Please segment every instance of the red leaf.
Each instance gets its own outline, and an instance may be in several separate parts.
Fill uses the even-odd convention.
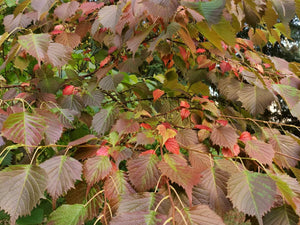
[[[216,66],[216,63],[215,63],[210,66],[209,67],[209,71],[213,70]]]
[[[73,85],[67,85],[63,90],[63,95],[72,95],[77,93],[77,91]]]
[[[180,112],[181,117],[182,119],[183,120],[189,116],[190,115],[190,111],[188,109],[184,108],[182,108]]]
[[[108,152],[109,148],[108,146],[102,146],[101,148],[97,150],[96,155],[99,156],[108,156]]]
[[[158,164],[158,168],[161,170],[162,174],[168,177],[171,181],[176,183],[181,186],[185,189],[191,203],[192,197],[192,192],[193,186],[199,183],[200,181],[201,176],[197,169],[191,168],[193,167],[188,166],[186,161],[182,156],[178,155],[173,155],[165,154],[164,157],[164,161],[162,161]]]
[[[117,47],[115,46],[113,46],[109,48],[108,53],[109,54],[110,54],[117,50]]]
[[[223,74],[226,72],[230,71],[232,69],[231,65],[227,62],[226,61],[222,61],[220,64],[220,67]]]
[[[39,64],[35,64],[33,68],[33,72],[34,72],[40,68]]]
[[[186,101],[181,101],[180,103],[180,107],[185,108],[190,108],[189,102],[188,104]]]
[[[209,127],[204,125],[195,125],[195,128],[199,129],[203,129],[211,132],[213,130]]]
[[[163,139],[163,143],[165,143],[169,138],[173,138],[175,137],[177,133],[172,129],[166,128],[163,124],[159,124],[161,125],[158,125],[156,129],[158,130],[159,135],[161,135]]]
[[[107,57],[100,62],[100,68],[104,67],[111,59],[111,57],[109,54]]]
[[[170,138],[165,142],[165,146],[168,151],[173,153],[175,154],[179,154],[180,150],[179,144],[178,144],[176,139],[174,138]]]
[[[87,57],[83,58],[83,61],[91,61],[91,59]]]
[[[188,60],[188,55],[186,51],[183,47],[179,46],[178,48],[179,48],[180,53],[182,57],[185,62]]]
[[[153,91],[153,96],[154,100],[153,98],[154,102],[160,98],[165,92],[163,90],[157,89]]]
[[[252,139],[251,136],[251,134],[249,132],[245,131],[246,132],[242,132],[241,136],[240,134],[239,140],[240,140],[245,143],[250,140]]]
[[[228,122],[227,120],[216,120],[216,122],[222,124],[220,125],[225,126],[229,123]]]
[[[155,154],[155,150],[148,150],[146,151],[141,153],[140,156],[150,154]]]
[[[270,68],[271,67],[270,64],[266,63],[263,64],[265,68]]]
[[[240,149],[238,144],[235,144],[233,150],[232,150],[229,148],[222,148],[222,154],[226,157],[232,157],[236,156],[240,153]]]
[[[200,48],[198,49],[197,49],[196,53],[202,53],[206,52],[206,49]]]
[[[152,129],[152,128],[149,124],[145,123],[141,123],[140,126],[143,127],[143,128],[149,130],[147,129]]]

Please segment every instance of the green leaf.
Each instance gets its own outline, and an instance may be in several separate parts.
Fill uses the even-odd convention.
[[[281,207],[274,208],[267,214],[264,216],[263,221],[264,225],[297,225],[299,221],[299,217],[290,206],[283,204],[285,205],[279,206]]]
[[[19,144],[23,144],[27,146],[36,146],[40,143],[43,138],[43,136],[45,129],[45,122],[42,117],[36,114],[32,114],[25,112],[21,112],[17,113],[14,113],[9,115],[5,122],[4,121],[2,130],[3,136],[12,141]]]
[[[49,219],[49,223],[53,222],[56,225],[66,225],[66,224],[70,225],[74,225],[83,224],[86,216],[87,210],[82,204],[78,204],[70,205],[64,204],[51,213]]]
[[[148,154],[146,155],[141,155],[135,159],[128,160],[127,163],[128,170],[129,174],[129,178],[131,182],[138,191],[146,191],[150,189],[155,187],[157,183],[160,176],[160,173],[157,167],[157,164],[159,161],[158,157],[154,154]]]
[[[5,210],[10,216],[10,221],[12,225],[14,225],[18,217],[30,214],[31,210],[36,206],[40,199],[44,197],[44,192],[46,188],[47,182],[47,175],[45,171],[41,168],[37,166],[31,165],[19,165],[17,166],[8,166],[5,170],[0,172],[0,205],[1,209]]]
[[[41,208],[35,208],[31,213],[29,216],[22,217],[17,220],[17,224],[20,225],[37,225],[42,224],[44,217],[44,210]]]
[[[73,158],[65,156],[57,156],[49,159],[44,162],[40,165],[46,172],[48,176],[47,190],[51,196],[54,202],[58,197],[67,192],[70,188],[74,188],[74,184],[76,180],[81,180],[82,164]]]
[[[181,4],[193,9],[197,10],[201,15],[203,15],[210,25],[211,24],[216,24],[220,21],[222,14],[223,10],[225,6],[226,1],[224,0],[211,0],[213,1],[203,2],[181,2]]]
[[[262,217],[266,212],[270,210],[275,200],[276,192],[276,185],[274,181],[266,175],[245,170],[238,173],[232,174],[228,181],[228,196],[232,202],[234,207],[243,212],[252,216],[255,215],[257,218],[260,225],[263,225]]]

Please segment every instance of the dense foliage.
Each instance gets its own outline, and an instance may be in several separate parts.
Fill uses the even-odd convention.
[[[0,73],[1,100],[0,117],[0,210],[1,224],[123,224],[205,224],[209,225],[234,224],[282,225],[299,223],[300,209],[300,141],[299,137],[300,97],[299,63],[264,54],[265,46],[281,45],[282,38],[291,39],[290,22],[296,15],[300,16],[300,1],[288,0],[217,0],[196,2],[171,0],[128,0],[95,2],[42,0],[0,0]],[[274,112],[278,113],[287,111],[290,117],[269,116]]]

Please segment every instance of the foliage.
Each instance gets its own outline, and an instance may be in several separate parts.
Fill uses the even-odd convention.
[[[267,45],[280,44],[283,36],[292,39],[289,23],[300,11],[299,1],[233,0],[189,1],[165,0],[121,1],[106,1],[0,0],[0,74],[0,130],[0,213],[1,223],[20,224],[230,224],[298,224],[300,214],[299,167],[300,151],[299,126],[289,123],[300,120],[299,63],[264,54],[261,50]],[[281,108],[291,116],[278,119],[269,115],[276,111],[279,115]]]

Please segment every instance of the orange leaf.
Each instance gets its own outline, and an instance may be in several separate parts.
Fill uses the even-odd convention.
[[[110,55],[108,56],[100,62],[100,68],[104,67],[111,59],[111,56]]]
[[[146,129],[152,129],[152,128],[149,124],[145,123],[141,123],[140,126]]]
[[[153,91],[153,94],[154,102],[162,96],[165,92],[159,89],[157,89]]]
[[[161,125],[158,125],[156,129],[158,130],[159,135],[161,135],[163,139],[163,145],[169,138],[173,138],[175,137],[177,133],[172,129],[167,129],[164,125],[160,124]]]
[[[180,103],[180,107],[185,108],[190,108],[189,102],[188,104],[186,101],[181,101]]]

